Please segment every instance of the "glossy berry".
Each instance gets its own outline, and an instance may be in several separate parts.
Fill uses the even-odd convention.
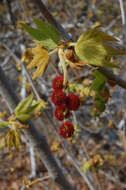
[[[68,121],[67,121],[63,123],[59,129],[59,134],[64,138],[68,138],[72,136],[74,132],[74,127],[72,123]]]
[[[67,96],[66,95],[64,91],[62,90],[55,90],[54,92],[53,90],[52,97],[52,102],[56,105],[61,105],[66,103]]]
[[[58,90],[59,89],[63,89],[63,81],[64,79],[62,75],[58,75],[60,76],[57,76],[54,78],[52,86],[53,86],[53,89]]]
[[[58,120],[62,121],[64,119],[69,117],[70,116],[70,112],[69,111],[65,105],[59,105],[61,106],[57,106],[55,112],[55,116]]]
[[[80,104],[80,100],[79,96],[75,95],[77,94],[71,93],[70,93],[67,98],[67,106],[69,110],[71,110],[75,111],[79,108]]]

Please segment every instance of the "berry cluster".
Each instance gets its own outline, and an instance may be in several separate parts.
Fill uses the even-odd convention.
[[[68,118],[71,116],[71,111],[75,111],[79,108],[80,104],[80,99],[76,94],[72,93],[66,93],[67,89],[64,89],[63,83],[64,79],[62,75],[58,75],[60,76],[56,76],[56,77],[53,81],[52,87],[53,85],[53,90],[54,90],[52,94],[52,101],[55,105],[56,107],[55,112],[55,116],[59,121],[63,121],[63,122],[59,129],[59,133],[63,138],[67,138],[72,136],[74,132],[74,127],[72,123],[73,122],[67,121],[64,120]]]

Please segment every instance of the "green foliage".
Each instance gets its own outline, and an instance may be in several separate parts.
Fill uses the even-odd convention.
[[[104,161],[101,157],[101,156],[97,154],[95,155],[84,163],[82,168],[84,173],[86,173],[90,170],[93,170],[94,172],[98,172],[99,168],[103,165]]]
[[[21,24],[26,31],[36,40],[41,42],[45,48],[47,48],[49,50],[55,49],[56,48],[58,44],[60,39],[60,35],[58,31],[50,24],[37,19],[34,19],[34,23],[36,24],[37,28],[30,27],[29,25],[25,23],[21,23]]]
[[[84,173],[86,173],[91,169],[92,165],[92,161],[90,159],[88,162],[87,160],[84,164],[82,169]]]
[[[14,129],[9,129],[7,133],[6,138],[7,146],[11,154],[11,151],[12,147],[16,147],[14,148],[19,149],[19,147],[21,144],[21,136],[19,131],[20,130],[16,128]]]
[[[107,79],[102,73],[97,70],[94,72],[94,76],[95,78],[91,86],[91,90],[95,91],[94,102],[95,107],[94,110],[94,115],[97,116],[105,110],[105,106],[108,100],[109,96],[109,91],[107,87],[105,86],[107,81]]]
[[[5,121],[0,121],[0,128],[4,128],[8,127],[9,123]]]
[[[118,65],[112,62],[112,58],[113,56],[124,55],[126,54],[126,51],[121,50],[118,48],[114,48],[113,44],[114,45],[117,45],[118,40],[115,38],[109,35],[104,32],[100,31],[99,26],[97,26],[89,31],[82,34],[79,38],[75,46],[75,51],[77,55],[84,63],[95,66],[102,67],[118,67]]]
[[[46,102],[42,100],[38,101],[34,100],[33,98],[33,94],[30,95],[19,103],[15,110],[15,114],[16,118],[23,122],[27,122],[28,121],[37,115],[39,115],[42,110],[42,109],[46,107]]]
[[[33,58],[27,66],[28,69],[36,69],[36,70],[33,75],[32,79],[34,80],[38,77],[42,76],[45,72],[48,66],[49,62],[49,55],[47,50],[39,43],[35,46],[37,47],[32,48],[31,52],[32,51]]]
[[[93,74],[95,78],[91,86],[91,89],[95,91],[99,91],[102,90],[105,85],[106,81],[107,83],[107,79],[101,72],[100,73],[97,69]]]
[[[60,39],[60,34],[59,33],[54,26],[53,27],[50,23],[44,22],[38,19],[34,19],[34,22],[43,34],[45,36],[47,36],[47,38],[51,38],[56,44],[58,44]]]

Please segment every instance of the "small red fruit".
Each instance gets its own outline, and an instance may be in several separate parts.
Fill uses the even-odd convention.
[[[64,91],[62,90],[55,90],[54,92],[53,90],[52,97],[52,102],[56,105],[61,105],[66,103],[66,99],[67,97]]]
[[[57,76],[54,78],[52,86],[53,86],[53,89],[58,90],[59,89],[63,89],[63,85],[64,77],[62,75],[58,75],[60,76]]]
[[[75,95],[74,93],[70,93],[67,98],[67,106],[69,110],[74,110],[75,111],[79,108],[80,104],[80,100],[79,96]]]
[[[61,106],[57,106],[55,112],[55,116],[58,120],[62,121],[64,118],[68,118],[70,116],[70,112],[69,111],[65,105],[59,105]]]
[[[63,138],[67,138],[72,136],[74,132],[74,127],[72,123],[68,121],[67,121],[63,123],[59,129],[59,133]]]

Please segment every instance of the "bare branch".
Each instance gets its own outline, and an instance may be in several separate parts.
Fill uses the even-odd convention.
[[[126,36],[126,19],[124,7],[124,3],[123,0],[119,0],[121,13],[122,20],[123,30],[124,35]]]

